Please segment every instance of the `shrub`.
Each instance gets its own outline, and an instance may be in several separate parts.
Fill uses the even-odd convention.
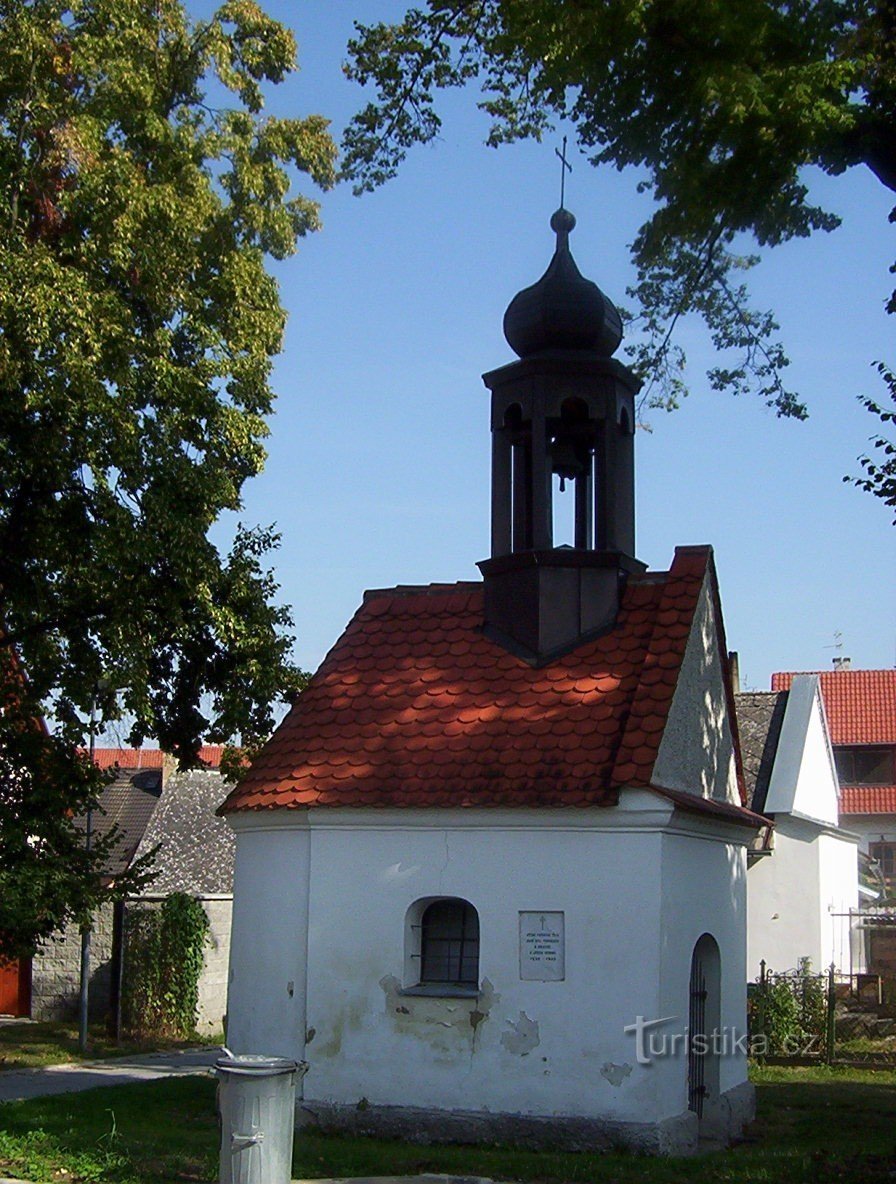
[[[135,1034],[187,1038],[196,1028],[199,978],[204,964],[204,950],[208,938],[209,922],[202,905],[196,899],[183,893],[172,893],[157,907],[141,907],[129,911],[127,921],[127,938],[122,1002],[124,1027]]]

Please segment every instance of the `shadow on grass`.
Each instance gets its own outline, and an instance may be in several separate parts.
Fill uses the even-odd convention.
[[[109,1036],[102,1025],[91,1025],[88,1035],[88,1048],[86,1054],[81,1053],[78,1046],[78,1031],[76,1023],[44,1022],[0,1025],[0,1070],[10,1070],[34,1068],[71,1061],[75,1062],[86,1059],[104,1059],[144,1052],[177,1050],[208,1043],[217,1044],[219,1038],[194,1036],[188,1040],[156,1039],[147,1040],[125,1039],[118,1043]]]

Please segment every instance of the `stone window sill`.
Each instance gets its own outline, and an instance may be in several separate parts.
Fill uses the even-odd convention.
[[[461,998],[476,999],[479,995],[479,987],[456,984],[425,983],[403,988],[398,992],[402,996],[448,998]]]

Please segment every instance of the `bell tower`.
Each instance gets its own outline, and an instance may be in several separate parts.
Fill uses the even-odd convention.
[[[580,274],[568,246],[576,218],[562,207],[550,219],[557,240],[553,257],[541,280],[516,294],[504,316],[504,334],[519,360],[484,374],[483,381],[491,392],[492,470],[491,517],[491,557],[479,564],[485,580],[486,630],[530,660],[543,662],[614,625],[626,575],[646,569],[634,557],[634,399],[641,383],[627,367],[612,357],[623,337],[619,312],[599,288]],[[573,545],[554,546],[554,495],[573,498]]]

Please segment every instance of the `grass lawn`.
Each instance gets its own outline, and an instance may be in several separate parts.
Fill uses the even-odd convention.
[[[127,1040],[117,1045],[102,1025],[91,1025],[88,1034],[88,1050],[82,1055],[78,1048],[78,1026],[74,1023],[35,1022],[0,1024],[0,1071],[27,1068],[36,1068],[53,1064],[130,1055],[137,1052],[164,1051],[180,1048],[195,1047],[202,1043],[219,1044],[220,1037],[208,1039],[196,1036],[188,1041],[157,1039],[150,1041]]]
[[[490,1176],[495,1179],[546,1182],[602,1181],[611,1184],[777,1184],[892,1183],[896,1175],[896,1072],[770,1068],[756,1071],[760,1114],[746,1141],[732,1150],[684,1160],[657,1160],[622,1154],[602,1155],[533,1152],[501,1147],[421,1147],[404,1143],[306,1134],[296,1138],[293,1175],[306,1178],[433,1172]],[[94,1184],[154,1184],[217,1180],[217,1127],[214,1112],[214,1081],[198,1076],[0,1105],[0,1171],[38,1182],[63,1181]]]

